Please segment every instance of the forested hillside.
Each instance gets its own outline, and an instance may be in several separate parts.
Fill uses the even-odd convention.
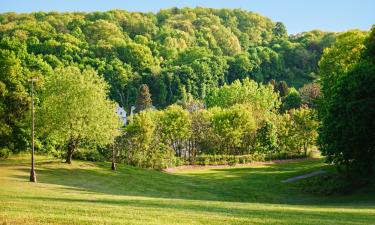
[[[25,14],[9,13],[0,14],[0,126],[0,145],[5,153],[23,151],[29,146],[30,122],[30,77],[36,77],[36,105],[40,106],[48,94],[43,94],[48,78],[52,79],[54,74],[61,74],[63,81],[77,66],[82,72],[99,76],[108,83],[109,97],[129,112],[131,107],[136,104],[139,90],[150,90],[146,95],[152,97],[147,102],[160,110],[176,102],[181,103],[196,99],[208,106],[228,107],[236,103],[248,103],[250,99],[243,99],[249,95],[261,99],[252,103],[256,109],[266,106],[261,102],[272,105],[267,110],[275,111],[278,107],[272,93],[262,92],[262,86],[257,91],[257,84],[247,82],[242,89],[244,96],[236,102],[221,102],[228,100],[219,96],[225,95],[236,96],[242,92],[234,93],[239,83],[219,91],[218,88],[238,80],[251,79],[264,84],[270,82],[282,100],[281,112],[294,108],[299,108],[303,103],[313,107],[311,99],[319,94],[319,87],[310,83],[317,78],[318,62],[325,48],[335,42],[337,34],[314,31],[289,36],[282,22],[275,22],[258,14],[242,10],[195,8],[172,8],[155,13],[142,13],[117,10],[90,13],[78,12],[73,13],[41,12]],[[37,142],[37,148],[51,151],[57,143],[50,141],[51,149],[44,143]],[[76,121],[85,120],[85,109],[79,109],[83,112],[76,117]],[[298,88],[305,84],[309,85],[300,90],[302,96],[293,88],[289,89],[287,85]],[[61,124],[49,123],[55,129],[67,121],[55,121]],[[83,90],[77,89],[75,96],[81,98]],[[260,122],[263,117],[258,116],[257,129],[261,126]],[[41,142],[47,138],[39,132]],[[71,137],[70,143],[78,142]],[[61,105],[62,109],[68,105]],[[98,123],[99,119],[92,119]]]
[[[318,31],[314,31],[288,36],[287,31],[282,23],[273,21],[258,14],[242,10],[195,8],[172,8],[154,13],[143,13],[114,10],[106,12],[80,13],[72,13],[42,12],[26,14],[6,13],[0,15],[0,32],[2,55],[11,54],[23,69],[42,71],[42,76],[51,68],[75,64],[81,68],[92,67],[111,85],[110,96],[127,109],[135,103],[139,86],[144,83],[149,86],[154,106],[164,107],[184,98],[189,92],[194,98],[203,99],[211,89],[232,81],[249,77],[259,82],[267,82],[272,79],[288,81],[289,86],[299,87],[317,77],[317,64],[324,48],[331,45],[335,38],[335,34]]]

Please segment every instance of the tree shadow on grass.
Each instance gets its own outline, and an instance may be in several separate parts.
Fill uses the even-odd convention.
[[[316,224],[320,223],[327,224],[338,224],[338,220],[345,224],[349,221],[355,223],[365,224],[371,221],[375,220],[375,214],[370,214],[365,212],[351,211],[343,211],[341,210],[326,212],[334,207],[325,207],[319,206],[319,209],[313,207],[302,210],[297,206],[281,209],[280,207],[270,206],[266,209],[261,207],[233,207],[224,205],[201,203],[203,202],[189,201],[180,201],[153,199],[95,199],[73,198],[62,198],[34,196],[35,197],[25,197],[29,200],[44,201],[49,201],[59,203],[69,203],[96,204],[112,206],[114,205],[121,206],[153,209],[158,210],[165,209],[172,213],[170,210],[183,210],[189,213],[189,211],[193,211],[197,213],[211,213],[227,215],[229,212],[231,216],[238,218],[264,219],[265,217],[270,218],[277,218],[278,222],[287,219],[291,221],[300,221],[301,224]],[[303,221],[299,220],[304,217]]]

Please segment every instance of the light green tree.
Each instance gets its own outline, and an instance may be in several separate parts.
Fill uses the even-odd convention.
[[[211,119],[211,126],[215,136],[216,141],[218,149],[220,153],[229,154],[241,154],[245,147],[246,139],[248,139],[250,133],[255,132],[256,127],[256,123],[254,118],[252,112],[251,106],[241,104],[237,104],[229,108],[218,110],[214,109]]]
[[[294,140],[297,145],[299,149],[303,149],[304,155],[307,156],[308,148],[314,146],[316,142],[318,136],[318,132],[317,132],[319,124],[316,113],[313,109],[305,108],[299,108],[301,109],[292,110],[291,114],[292,114],[293,125],[292,136],[294,132]]]
[[[57,68],[54,72],[46,81],[43,92],[41,96],[42,102],[40,107],[37,113],[38,117],[36,121],[41,132],[41,137],[46,136],[61,145],[66,146],[66,162],[71,163],[73,152],[82,144],[92,144],[105,145],[113,142],[114,138],[118,135],[119,119],[115,112],[115,104],[107,98],[107,84],[98,76],[94,70],[88,69],[81,72],[77,67],[67,67],[65,68]]]
[[[187,142],[190,135],[190,131],[191,123],[190,117],[188,111],[183,109],[181,106],[176,105],[172,105],[159,114],[159,121],[161,136],[162,141],[167,145],[174,149],[177,155],[181,157],[182,149]]]

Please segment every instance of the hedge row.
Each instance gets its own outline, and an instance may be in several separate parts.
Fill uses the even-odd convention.
[[[258,162],[274,160],[293,159],[303,158],[308,157],[303,154],[280,153],[275,154],[253,153],[254,154],[244,155],[237,155],[239,156],[231,155],[200,155],[195,158],[196,159],[189,162],[189,163],[193,165],[229,165],[244,164],[254,162]]]

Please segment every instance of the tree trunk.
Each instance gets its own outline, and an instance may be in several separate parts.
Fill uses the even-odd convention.
[[[72,156],[74,151],[76,147],[75,143],[72,141],[68,144],[68,148],[66,158],[66,163],[71,164],[72,160]]]

